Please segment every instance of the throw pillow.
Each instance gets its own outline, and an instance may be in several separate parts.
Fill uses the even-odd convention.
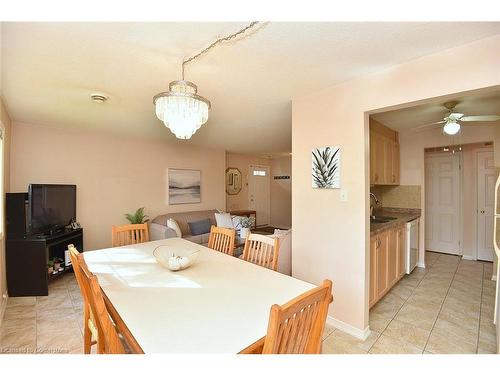
[[[233,222],[231,219],[231,215],[228,213],[215,213],[216,224],[218,228],[219,227],[233,229],[234,227]]]
[[[182,237],[182,233],[178,224],[174,219],[170,218],[168,218],[167,221],[167,227],[175,231],[177,237],[181,238]]]
[[[233,226],[233,228],[238,230],[241,229],[241,219],[244,217],[240,216],[235,216],[234,214],[231,218]]]
[[[202,234],[209,233],[211,228],[211,220],[207,218],[208,219],[198,220],[200,221],[190,222],[188,223],[191,233],[193,236]]]

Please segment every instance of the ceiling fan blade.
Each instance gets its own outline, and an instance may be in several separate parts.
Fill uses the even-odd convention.
[[[459,119],[461,120],[458,121],[495,121],[500,120],[500,115],[481,115],[477,116],[465,116]]]
[[[417,131],[421,131],[429,129],[434,127],[435,128],[439,127],[438,125],[445,123],[446,121],[443,120],[438,122],[421,125],[412,129],[412,130]]]

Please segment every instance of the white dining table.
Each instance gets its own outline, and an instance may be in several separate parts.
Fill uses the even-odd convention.
[[[134,245],[84,252],[84,258],[89,268],[97,277],[103,291],[144,353],[238,353],[266,335],[270,308],[273,304],[283,304],[295,297],[315,287],[314,285],[179,238],[173,238]],[[154,249],[161,245],[179,247],[200,251],[198,258],[192,266],[184,270],[173,272],[158,264],[153,254]]]

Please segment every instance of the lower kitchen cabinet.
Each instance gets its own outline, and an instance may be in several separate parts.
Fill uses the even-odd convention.
[[[385,295],[405,274],[405,247],[404,234],[405,236],[404,223],[393,228],[388,229],[371,237],[370,242],[370,290],[369,305],[371,307]]]

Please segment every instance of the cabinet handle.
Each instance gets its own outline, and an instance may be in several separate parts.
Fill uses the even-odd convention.
[[[479,211],[483,214],[486,212],[483,210]]]

